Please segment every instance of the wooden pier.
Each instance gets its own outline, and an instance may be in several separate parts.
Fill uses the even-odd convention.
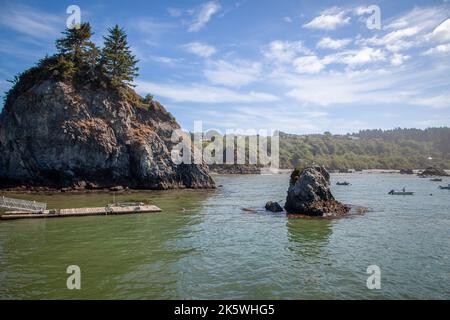
[[[16,211],[10,211],[0,216],[0,219],[4,220],[25,219],[50,218],[65,217],[93,216],[104,215],[120,215],[144,213],[161,212],[161,209],[153,205],[141,205],[137,206],[109,206],[101,207],[81,208],[61,209],[45,210],[38,212]]]

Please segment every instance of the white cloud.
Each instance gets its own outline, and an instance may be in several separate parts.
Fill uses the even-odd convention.
[[[0,14],[0,25],[4,26],[37,39],[54,38],[58,36],[65,25],[63,15],[55,15],[32,8],[24,6],[16,6],[14,7],[2,5],[2,11]]]
[[[326,64],[334,63],[338,63],[345,64],[352,67],[380,61],[384,61],[386,59],[386,55],[384,51],[380,49],[376,49],[369,47],[364,47],[357,50],[349,50],[326,56],[323,60]]]
[[[363,64],[370,63],[382,60],[385,60],[385,56],[384,52],[380,49],[375,49],[367,47],[360,50],[354,53],[350,54],[343,59],[344,62],[349,65],[359,65]]]
[[[344,64],[353,68],[366,64],[384,61],[388,58],[385,51],[378,48],[366,47],[362,47],[358,49],[342,51],[327,55],[321,59],[310,50],[304,47],[302,42],[274,41],[268,45],[264,53],[266,58],[278,65],[291,65],[298,73],[318,73],[325,69],[326,66],[332,64]],[[335,40],[326,37],[320,46],[332,45],[336,46],[345,44],[347,39]],[[339,44],[333,42],[339,40]],[[396,62],[400,59],[398,55]]]
[[[204,58],[207,58],[211,56],[216,53],[216,49],[212,46],[204,43],[198,42],[194,42],[186,44],[181,47],[188,52]]]
[[[346,16],[346,12],[342,11],[335,13],[335,9],[330,11],[326,11],[309,22],[303,25],[303,27],[313,29],[329,30],[333,30],[341,26],[346,25],[350,23],[351,18]]]
[[[278,86],[284,86],[286,97],[293,99],[298,103],[314,106],[356,105],[393,105],[398,104],[403,105],[422,105],[428,107],[446,107],[450,101],[448,90],[443,93],[442,88],[450,88],[450,79],[447,75],[450,71],[450,65],[436,65],[432,66],[415,64],[407,65],[401,68],[353,70],[349,69],[340,72],[336,71],[332,72],[312,74],[297,74],[293,72],[279,71],[265,81],[272,82]]]
[[[290,63],[300,54],[305,54],[310,55],[313,53],[305,47],[301,41],[292,41],[294,42],[277,40],[271,42],[264,51],[265,57],[277,63]]]
[[[385,29],[388,30],[393,30],[404,29],[410,27],[417,28],[419,32],[430,31],[434,28],[440,23],[444,20],[448,18],[449,11],[449,7],[439,6],[432,6],[428,7],[415,7],[407,13],[399,16],[387,22]]]
[[[254,82],[260,78],[261,72],[261,64],[257,62],[238,61],[234,63],[230,63],[223,60],[220,60],[216,62],[209,62],[206,69],[204,70],[204,74],[207,79],[214,84],[218,84],[233,87],[240,87]]]
[[[411,10],[392,19],[388,19],[385,23],[383,30],[390,32],[382,36],[376,36],[366,39],[358,39],[355,43],[365,46],[369,45],[382,46],[389,51],[397,53],[425,45],[431,40],[446,41],[447,35],[450,40],[450,22],[441,22],[447,18],[450,11],[447,7],[438,6],[432,7],[415,7]]]
[[[356,8],[353,11],[354,14],[359,15],[357,16],[364,15],[369,13],[373,13],[373,9],[372,11],[369,7],[364,6],[360,6]]]
[[[391,64],[396,66],[401,65],[407,60],[411,57],[407,55],[403,55],[398,53],[394,53],[391,58]]]
[[[183,13],[183,11],[181,9],[169,7],[168,9],[167,7],[167,10],[170,16],[176,18],[176,17],[180,17]]]
[[[268,93],[251,91],[242,93],[227,89],[211,86],[192,84],[194,85],[163,84],[141,81],[135,81],[137,91],[142,94],[151,93],[157,96],[164,97],[176,102],[210,103],[252,103],[273,102],[278,100],[278,97]]]
[[[450,19],[447,19],[435,28],[431,34],[429,38],[432,40],[441,42],[445,42],[450,40]]]
[[[306,111],[301,114],[305,115],[306,117],[315,118],[322,118],[328,116],[328,113],[323,111]]]
[[[340,49],[346,46],[352,42],[352,40],[350,39],[333,39],[329,37],[324,37],[326,38],[322,38],[317,44],[318,49],[319,48],[332,49]]]
[[[436,55],[449,54],[450,52],[450,42],[449,44],[445,44],[439,45],[435,47],[429,49],[422,54],[424,55]]]
[[[306,73],[310,74],[317,73],[324,69],[326,67],[325,66],[321,60],[320,60],[315,56],[303,56],[305,57],[300,57],[295,59],[293,63],[293,64],[295,68],[298,73]]]
[[[409,27],[390,32],[382,37],[371,37],[373,38],[359,40],[358,43],[365,45],[385,46],[387,50],[393,52],[397,52],[408,49],[418,44],[417,37],[411,40],[405,40],[405,38],[410,38],[417,35],[419,33],[419,29],[416,27]]]
[[[411,41],[399,40],[393,43],[390,43],[386,45],[386,49],[392,52],[398,52],[407,50],[419,45],[419,42],[417,41]]]
[[[416,35],[419,31],[420,30],[416,27],[410,27],[391,32],[384,36],[382,40],[382,43],[388,44],[397,41],[406,37],[410,37]]]
[[[249,128],[253,130],[264,129],[262,130],[275,129],[281,130],[284,132],[302,132],[315,133],[324,132],[323,128],[326,127],[325,120],[326,114],[322,113],[320,121],[317,121],[318,113],[316,116],[312,113],[310,117],[309,112],[302,112],[295,106],[286,106],[276,103],[262,104],[257,107],[245,105],[233,106],[228,107],[229,111],[225,113],[214,110],[201,111],[197,118],[208,116],[208,120],[203,123],[207,126],[212,126],[229,129],[241,129],[245,130]]]
[[[182,59],[168,57],[162,56],[154,56],[152,55],[148,57],[148,58],[156,62],[171,65],[182,62]]]
[[[295,99],[301,102],[311,103],[315,105],[326,106],[330,106],[340,104],[351,104],[355,103],[364,104],[395,102],[403,101],[399,95],[393,95],[390,86],[392,81],[383,82],[378,79],[379,74],[362,73],[358,74],[348,73],[335,73],[333,74],[320,74],[304,77],[294,77],[286,79],[288,85],[293,87],[286,93],[287,96]]]
[[[189,26],[188,31],[191,32],[197,32],[199,31],[209,22],[213,15],[217,13],[221,8],[220,4],[219,3],[214,1],[210,1],[201,6],[197,13],[195,18],[191,25]]]
[[[283,21],[287,22],[288,23],[292,23],[293,22],[291,18],[287,16],[285,16],[284,18],[283,16]]]
[[[415,104],[434,108],[439,109],[445,108],[449,108],[450,106],[450,93],[445,93],[447,94],[443,94],[429,97],[418,98],[413,100],[412,103]]]

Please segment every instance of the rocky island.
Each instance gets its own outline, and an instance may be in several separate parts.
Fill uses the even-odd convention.
[[[285,209],[288,214],[294,214],[318,217],[338,217],[346,215],[351,208],[335,200],[330,189],[330,176],[326,169],[322,166],[314,165],[301,170],[294,170],[291,175],[289,188],[285,205]]]
[[[438,168],[433,167],[429,167],[427,168],[418,175],[424,177],[431,176],[449,176],[449,175],[445,170]]]
[[[0,116],[0,188],[31,186],[53,188],[99,189],[120,186],[137,189],[208,188],[215,188],[206,165],[185,164],[177,165],[172,162],[170,151],[173,145],[171,139],[172,131],[180,128],[174,118],[161,104],[149,97],[143,98],[134,91],[129,83],[137,74],[136,61],[129,51],[124,31],[117,26],[110,30],[110,35],[105,38],[105,47],[100,51],[89,39],[91,35],[90,25],[86,23],[79,28],[69,29],[65,32],[66,37],[57,41],[58,54],[42,59],[37,65],[16,77],[13,87],[7,94],[4,108]]]

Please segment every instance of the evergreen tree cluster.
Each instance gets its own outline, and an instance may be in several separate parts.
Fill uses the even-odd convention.
[[[76,85],[86,85],[101,86],[111,88],[118,88],[132,86],[133,79],[138,76],[137,59],[132,53],[128,44],[126,32],[117,25],[108,29],[108,34],[104,38],[104,48],[99,48],[90,40],[93,34],[90,23],[83,23],[76,28],[66,29],[63,33],[63,38],[56,40],[57,53],[51,56],[47,56],[39,61],[37,65],[21,73],[9,81],[14,85],[5,95],[6,103],[38,82],[49,79],[71,81]]]

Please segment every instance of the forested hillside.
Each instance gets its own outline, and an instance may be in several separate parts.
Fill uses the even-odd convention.
[[[409,168],[413,169],[424,168],[430,165],[450,169],[450,128],[431,128],[423,130],[417,129],[399,129],[390,130],[366,130],[350,135],[332,135],[328,133],[321,135],[291,135],[280,132],[280,163],[282,168],[290,168],[302,163],[314,162],[325,165],[328,169],[404,169]]]

